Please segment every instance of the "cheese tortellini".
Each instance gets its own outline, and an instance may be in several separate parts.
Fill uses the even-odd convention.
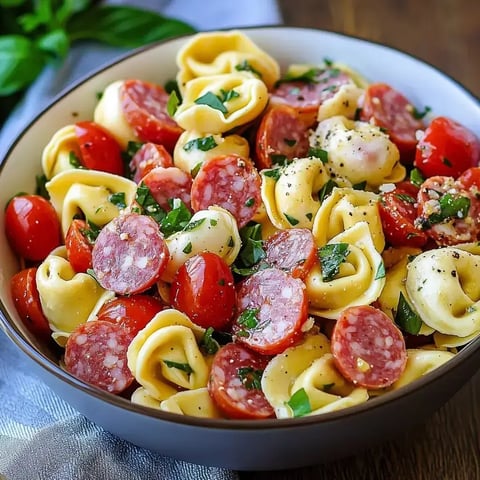
[[[210,396],[206,387],[202,387],[194,390],[188,390],[176,393],[167,399],[162,401],[159,406],[159,409],[165,411],[183,415],[187,415],[204,418],[222,418],[224,417]]]
[[[259,78],[266,84],[267,88],[271,89],[280,76],[280,68],[276,60],[261,49],[242,32],[234,30],[229,32],[214,32],[200,33],[195,36],[180,49],[177,55],[177,64],[179,68],[177,79],[180,89],[184,90],[188,82],[195,78],[237,72]]]
[[[206,77],[200,77],[188,82],[183,93],[183,99],[174,116],[175,121],[185,130],[196,131],[202,129],[200,133],[215,134],[222,133],[247,123],[251,121],[261,114],[268,102],[268,93],[267,88],[263,82],[256,78],[250,78],[238,73],[231,73]]]
[[[92,170],[75,169],[64,171],[56,175],[45,185],[50,196],[50,200],[61,219],[62,230],[65,235],[74,217],[80,213],[84,215],[86,219],[98,226],[104,226],[119,214],[120,209],[119,202],[112,202],[112,195],[116,194],[122,196],[123,209],[134,201],[137,189],[136,183],[124,177],[104,172]]]
[[[309,313],[335,320],[346,307],[360,305],[369,305],[378,298],[385,284],[384,266],[382,258],[376,249],[367,222],[358,222],[330,240],[326,245],[349,244],[345,259],[339,266],[339,273],[332,280],[324,280],[320,265],[316,264],[310,271],[305,280],[307,294],[309,301]]]
[[[170,254],[170,258],[165,271],[162,275],[161,279],[167,282],[171,282],[177,270],[189,258],[200,252],[207,251],[215,253],[222,257],[228,265],[232,264],[240,251],[241,241],[236,221],[230,212],[220,207],[211,206],[206,210],[197,211],[192,217],[188,225],[181,231],[174,234],[166,239],[166,241]]]
[[[127,351],[128,366],[138,383],[145,388],[146,392],[156,400],[165,400],[177,392],[175,385],[185,389],[198,389],[207,385],[209,370],[207,362],[200,350],[198,344],[203,335],[204,330],[191,322],[187,316],[175,309],[168,309],[160,312],[140,331],[132,341]]]
[[[328,118],[336,116],[342,116],[350,119],[354,119],[359,104],[359,100],[364,93],[364,89],[358,87],[354,84],[346,84],[340,86],[338,90],[333,97],[326,100],[319,106],[317,117],[317,121],[320,122]]]
[[[370,123],[350,120],[342,116],[335,116],[321,121],[318,125],[315,132],[311,135],[310,142],[313,147],[325,150],[328,154],[328,161],[334,171],[350,180],[354,185],[364,182],[371,188],[376,188],[385,183],[394,183],[402,180],[406,173],[405,167],[400,162],[400,156],[398,148],[380,128]]]

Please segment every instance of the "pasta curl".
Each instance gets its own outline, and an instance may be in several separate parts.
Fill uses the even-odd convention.
[[[161,410],[182,415],[188,415],[203,418],[224,418],[222,414],[210,396],[206,387],[179,392],[161,402],[159,408]]]

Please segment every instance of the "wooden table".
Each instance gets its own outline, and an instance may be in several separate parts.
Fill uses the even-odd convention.
[[[480,1],[475,0],[279,0],[286,25],[313,27],[350,34],[389,45],[410,53],[436,66],[464,85],[476,96],[480,96]],[[372,448],[359,455],[325,465],[278,472],[250,472],[239,475],[242,480],[399,480],[480,480],[480,372],[442,408],[418,427],[406,433],[396,440]]]

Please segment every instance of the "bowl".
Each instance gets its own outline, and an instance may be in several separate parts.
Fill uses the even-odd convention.
[[[23,325],[16,312],[9,291],[9,279],[19,268],[18,260],[9,248],[4,232],[4,211],[2,207],[0,214],[0,269],[1,327],[14,344],[29,358],[32,369],[50,388],[82,414],[108,431],[135,444],[171,457],[195,463],[244,470],[282,469],[322,463],[349,455],[377,442],[392,438],[417,423],[423,421],[450,398],[478,369],[480,358],[480,338],[476,338],[449,361],[422,378],[396,391],[372,399],[358,406],[325,414],[287,419],[245,420],[203,419],[172,414],[133,404],[125,398],[112,395],[81,382],[59,366],[59,350],[34,338]],[[382,45],[336,33],[311,29],[280,27],[244,29],[245,33],[258,45],[279,61],[282,68],[294,63],[320,63],[327,57],[341,61],[371,80],[388,83],[402,92],[416,105],[429,105],[436,114],[450,116],[480,135],[480,106],[478,100],[462,86],[432,66],[404,53]],[[33,192],[35,188],[35,175],[40,173],[40,153],[48,140],[60,128],[81,119],[91,119],[97,100],[96,94],[115,80],[133,76],[162,84],[175,76],[177,69],[175,62],[176,52],[190,37],[182,37],[138,50],[89,75],[58,96],[42,113],[37,116],[16,140],[3,161],[0,176],[0,206],[19,191]]]

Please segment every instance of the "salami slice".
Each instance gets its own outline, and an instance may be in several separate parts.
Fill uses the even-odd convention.
[[[232,327],[232,331],[237,341],[245,344],[249,347],[263,354],[271,355],[280,353],[299,339],[302,334],[302,328],[307,320],[307,300],[304,283],[281,270],[277,268],[268,268],[257,272],[252,275],[242,283],[237,293],[237,314]]]
[[[304,279],[316,261],[317,257],[317,249],[314,238],[310,230],[303,228],[294,228],[278,231],[267,240],[264,246],[267,263],[275,267],[288,272],[295,278]]]
[[[123,112],[127,121],[134,130],[139,139],[145,142],[151,142],[163,145],[169,152],[173,152],[175,144],[183,130],[168,114],[166,108],[169,96],[165,90],[159,85],[139,80],[126,80],[123,84],[120,91],[122,107]]]
[[[156,202],[166,211],[170,211],[171,207],[168,200],[176,198],[180,198],[190,210],[191,197],[192,179],[191,175],[176,167],[170,167],[166,168],[158,167],[149,172],[143,177],[142,181],[149,189]]]
[[[260,176],[250,160],[232,154],[220,156],[206,160],[193,181],[191,193],[191,204],[194,211],[204,210],[213,205],[219,206],[230,212],[235,218],[240,229],[246,225],[254,216],[261,204],[260,186],[261,182]]]
[[[165,269],[169,258],[168,248],[156,222],[151,217],[135,214],[125,214],[115,218],[100,231],[92,251],[92,263],[95,276],[102,287],[122,295],[138,293],[146,290],[156,282]]]
[[[243,419],[261,419],[273,417],[274,411],[262,392],[260,383],[263,372],[270,358],[260,355],[237,343],[229,343],[221,348],[215,356],[212,365],[208,388],[210,395],[219,408],[230,418]]]
[[[370,389],[378,389],[390,386],[399,379],[406,366],[407,356],[405,342],[401,332],[387,315],[380,310],[370,306],[356,306],[345,309],[336,323],[331,338],[331,348],[337,367],[344,377],[355,384]]]
[[[173,167],[173,162],[172,157],[165,148],[164,146],[149,142],[142,145],[132,158],[129,165],[130,170],[133,174],[133,181],[139,183],[144,176],[153,169],[157,167]]]
[[[308,126],[304,123],[299,114],[294,108],[288,105],[280,104],[269,108],[264,115],[257,131],[256,142],[256,157],[255,161],[259,170],[271,167],[276,164],[283,164],[287,161],[297,158],[301,158],[306,156],[309,148],[308,131]]]
[[[114,323],[105,321],[91,321],[79,325],[69,337],[65,349],[64,361],[66,370],[79,379],[113,394],[117,394],[122,392],[131,385],[134,379],[127,365],[127,349],[133,338],[131,332]]]
[[[371,122],[385,129],[398,148],[402,156],[402,160],[412,163],[417,141],[416,138],[416,131],[425,127],[422,121],[414,117],[414,111],[413,106],[406,97],[396,90],[385,84],[377,83],[369,86],[366,91],[360,116],[361,120]]]
[[[341,85],[353,83],[351,77],[346,73],[336,68],[329,68],[324,70],[319,69],[318,74],[313,77],[311,81],[292,80],[280,83],[271,95],[271,103],[276,104],[278,103],[290,105],[296,109],[309,128],[315,123],[318,110],[321,104],[334,96],[337,92]]]

